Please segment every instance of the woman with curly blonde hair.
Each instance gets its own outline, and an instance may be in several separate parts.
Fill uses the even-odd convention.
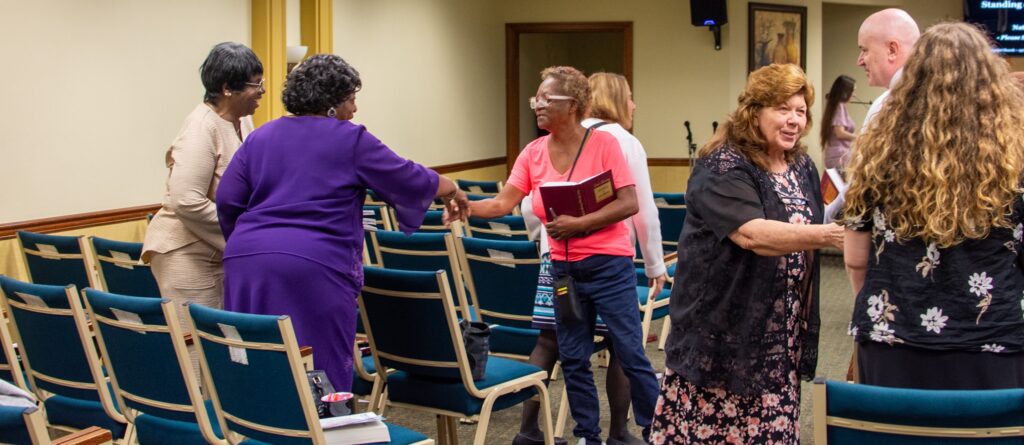
[[[907,63],[901,79],[873,125],[859,138],[850,169],[851,179],[845,210],[846,223],[845,262],[857,299],[849,332],[856,341],[861,382],[884,386],[961,389],[1024,387],[1024,272],[1021,267],[1024,208],[1021,185],[1024,168],[1024,97],[1009,73],[1007,62],[994,53],[986,36],[973,25],[946,22],[929,28],[921,37]]]

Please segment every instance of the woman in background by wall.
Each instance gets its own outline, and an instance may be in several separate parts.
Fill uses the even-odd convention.
[[[205,91],[203,103],[195,106],[164,156],[169,172],[162,207],[153,218],[147,230],[143,250],[143,260],[150,263],[162,295],[183,304],[194,302],[219,309],[223,302],[223,277],[222,256],[225,245],[217,217],[215,196],[221,177],[239,146],[253,129],[252,117],[263,94],[263,66],[251,49],[239,43],[226,42],[215,45],[199,69]]]
[[[849,114],[846,105],[851,100],[855,87],[855,79],[845,75],[840,75],[833,83],[829,92],[826,96],[826,102],[823,114],[821,130],[821,144],[825,157],[825,167],[845,170],[848,163],[852,143],[856,137],[854,123]]]

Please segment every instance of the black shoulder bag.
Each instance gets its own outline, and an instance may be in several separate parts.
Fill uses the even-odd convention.
[[[557,307],[556,316],[556,322],[562,324],[569,325],[579,323],[583,321],[583,308],[576,290],[573,277],[569,274],[555,280],[552,286],[554,295],[555,305]],[[579,149],[571,167],[566,181],[570,181],[576,165],[588,139],[591,131],[607,123],[601,122],[587,128]],[[568,261],[569,253],[569,238],[565,240],[566,261]]]

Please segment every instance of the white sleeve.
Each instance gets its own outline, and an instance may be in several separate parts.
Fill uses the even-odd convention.
[[[662,241],[658,211],[654,200],[645,150],[639,140],[627,133],[619,141],[625,158],[635,181],[635,187],[639,209],[638,213],[629,218],[627,224],[631,225],[635,234],[644,258],[645,268],[645,274],[649,279],[666,274],[666,268],[664,264]]]

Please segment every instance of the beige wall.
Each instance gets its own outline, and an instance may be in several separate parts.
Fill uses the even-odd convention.
[[[0,193],[0,223],[155,203],[160,201],[166,172],[163,162],[164,151],[177,132],[185,115],[203,98],[197,69],[212,45],[225,40],[250,41],[249,0],[184,0],[168,2],[125,0],[83,1],[75,0],[4,1],[0,21],[0,51],[7,61],[0,85],[0,177],[4,178]]]

